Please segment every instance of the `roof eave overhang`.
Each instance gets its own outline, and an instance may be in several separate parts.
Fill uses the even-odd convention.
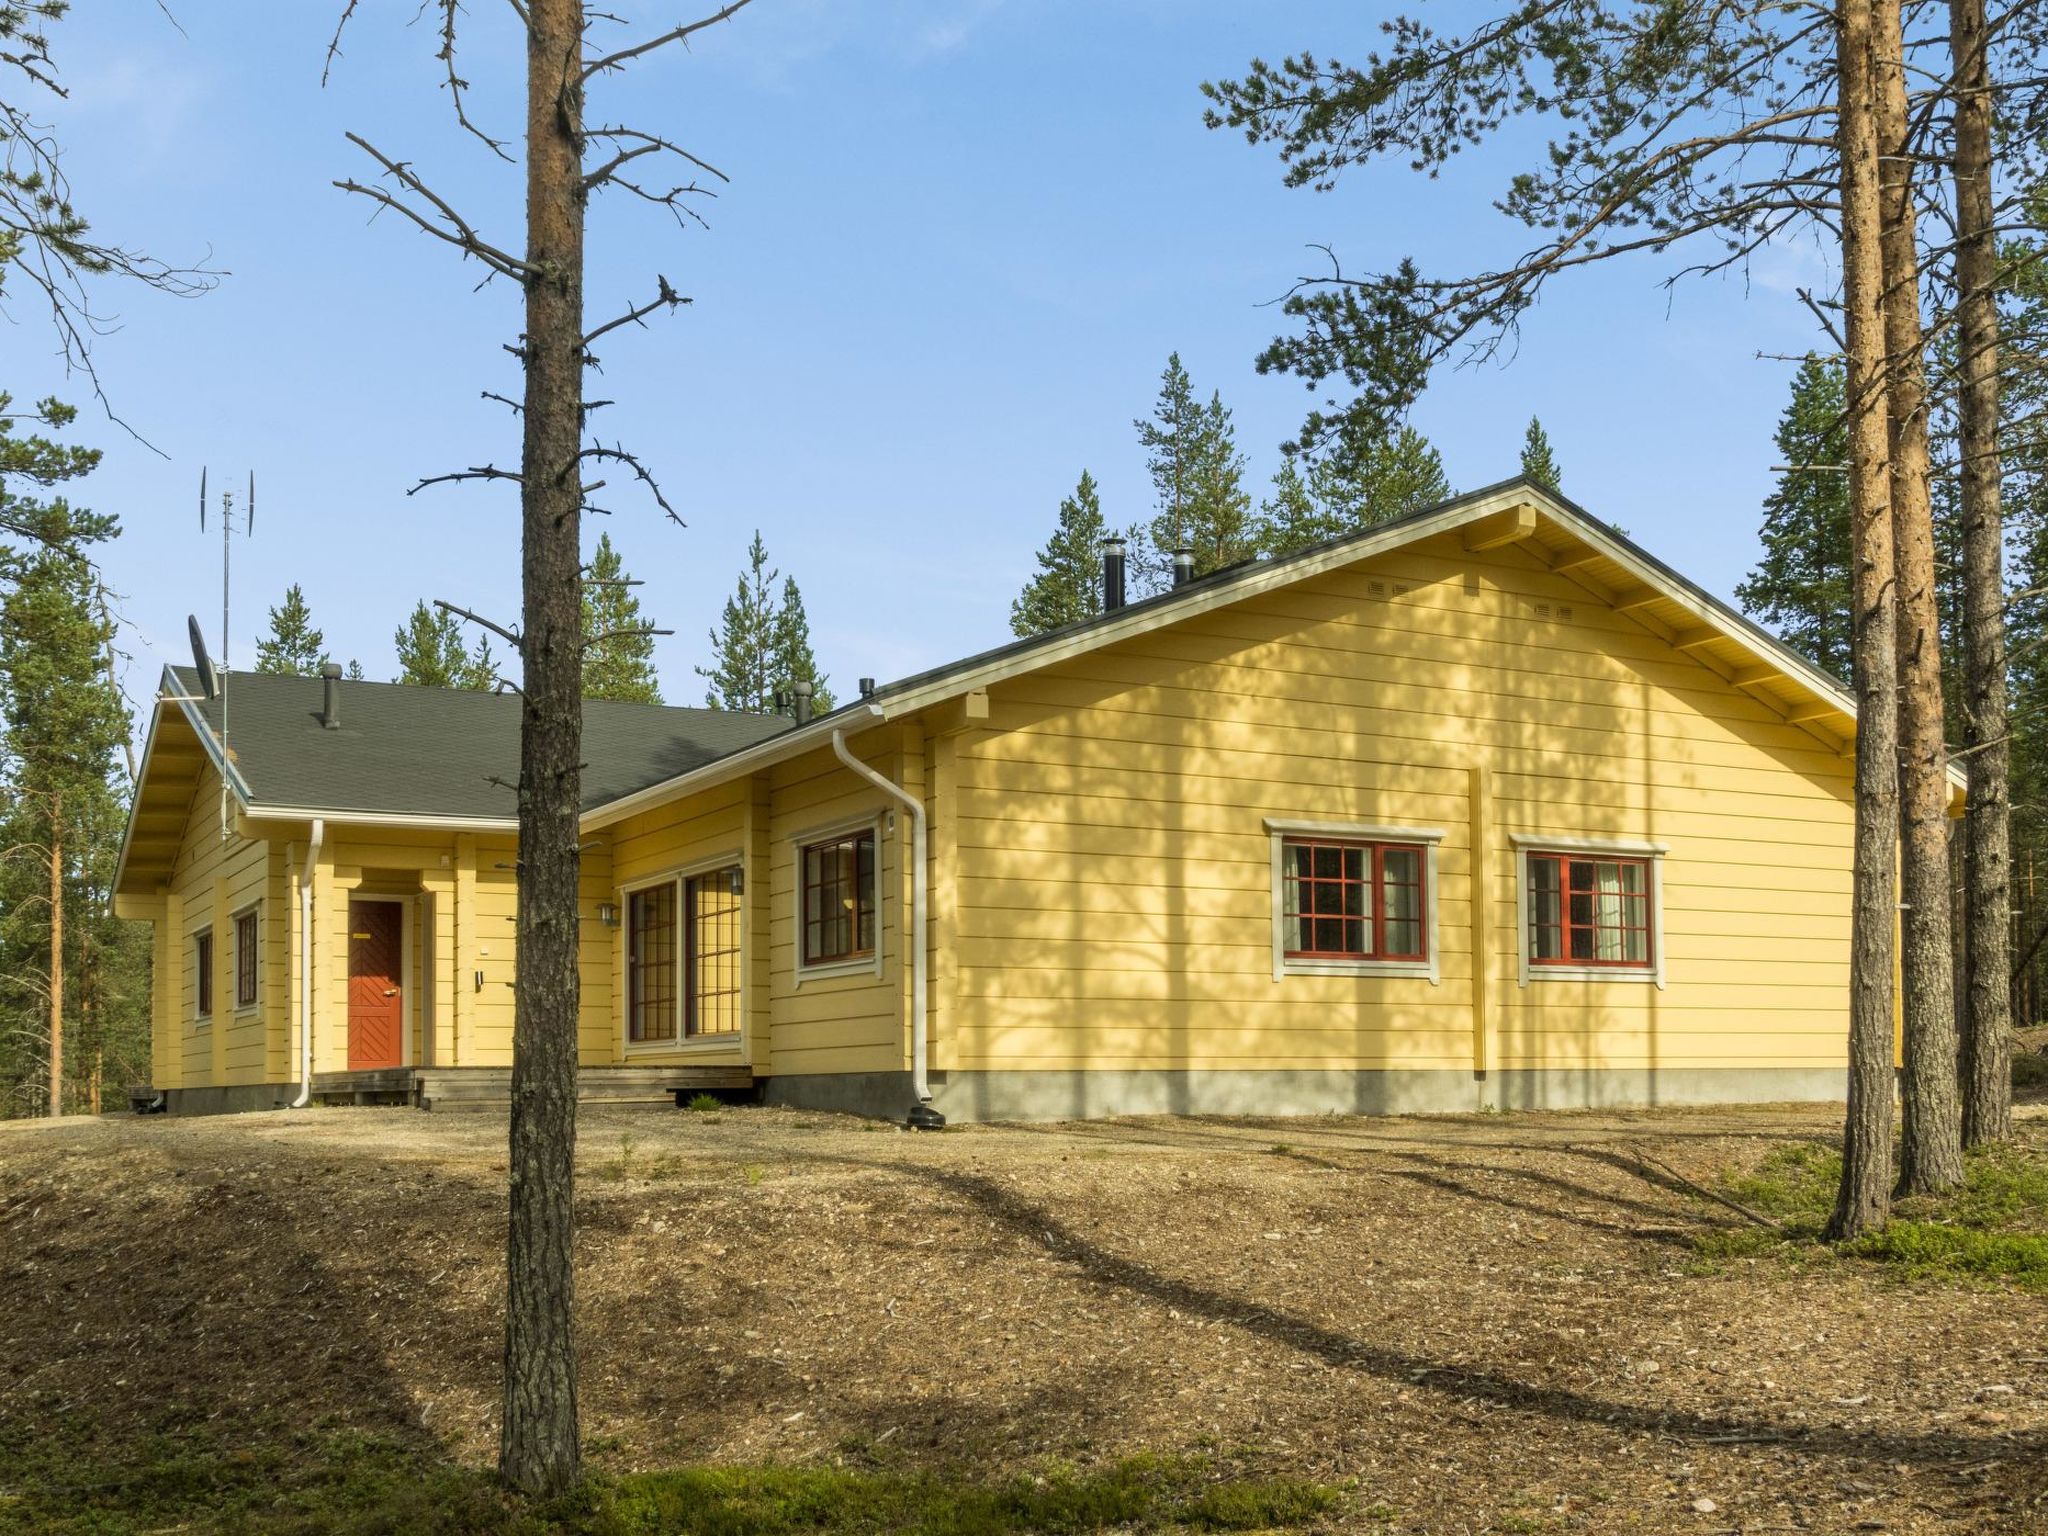
[[[587,830],[595,830],[682,796],[718,786],[733,779],[778,764],[829,744],[835,731],[861,731],[883,722],[885,711],[872,703],[848,706],[694,769],[584,811],[580,825]]]
[[[164,706],[175,704],[195,734],[207,758],[227,782],[241,808],[246,812],[251,800],[248,784],[226,757],[207,720],[193,706],[194,700],[182,693],[174,670],[166,665],[160,677],[158,692],[152,702],[148,729],[145,736],[138,775],[131,796],[129,810],[111,890],[118,893],[123,889],[137,821]]]

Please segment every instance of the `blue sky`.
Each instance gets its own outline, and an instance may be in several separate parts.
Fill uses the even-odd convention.
[[[1275,0],[759,0],[734,23],[596,93],[591,116],[659,128],[731,175],[704,232],[622,202],[595,211],[589,305],[595,319],[668,277],[692,307],[604,345],[605,431],[646,455],[689,525],[678,529],[629,493],[607,521],[654,619],[678,631],[658,651],[669,700],[698,702],[707,638],[755,528],[804,591],[821,660],[844,692],[858,675],[898,676],[1007,638],[1007,606],[1080,469],[1094,471],[1113,521],[1146,515],[1150,492],[1133,432],[1170,350],[1231,406],[1259,488],[1307,402],[1299,385],[1252,368],[1280,318],[1269,305],[1328,242],[1354,267],[1504,260],[1522,247],[1491,201],[1530,142],[1471,157],[1441,181],[1392,167],[1352,175],[1334,195],[1284,190],[1273,154],[1201,126],[1200,82],[1300,47],[1352,57],[1372,46],[1379,9]],[[84,412],[79,433],[108,452],[79,499],[120,514],[127,530],[107,561],[143,672],[182,655],[186,611],[218,628],[218,544],[195,527],[198,472],[259,478],[258,531],[238,549],[233,663],[247,666],[266,606],[299,581],[334,654],[391,676],[393,630],[422,595],[509,617],[516,611],[517,511],[502,488],[406,491],[420,476],[518,455],[515,423],[482,390],[518,391],[503,344],[516,330],[517,296],[417,232],[329,185],[369,168],[342,136],[352,128],[420,170],[503,244],[517,248],[518,175],[451,127],[429,27],[407,25],[415,0],[364,0],[326,90],[319,71],[338,2],[177,4],[183,36],[146,0],[96,0],[60,25],[57,43],[73,97],[50,111],[98,233],[175,260],[206,257],[231,275],[196,301],[109,291],[123,324],[96,353],[115,405],[167,458]],[[1792,248],[1734,277],[1664,289],[1658,262],[1630,260],[1553,287],[1508,362],[1440,376],[1415,413],[1460,489],[1510,475],[1532,410],[1550,430],[1570,494],[1724,597],[1750,566],[1789,366],[1756,355],[1804,350],[1815,337],[1791,290],[1820,271],[1812,251]],[[521,47],[504,6],[472,0],[463,66],[485,122],[514,128]],[[6,382],[18,396],[67,389],[39,315],[14,298]],[[677,12],[629,0],[614,7],[651,28]]]

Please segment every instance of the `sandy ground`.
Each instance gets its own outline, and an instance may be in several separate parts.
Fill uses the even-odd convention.
[[[1837,1127],[1834,1112],[1795,1108],[1705,1112],[1253,1121],[1143,1120],[914,1135],[839,1117],[783,1111],[586,1111],[579,1155],[581,1398],[597,1464],[623,1468],[706,1460],[831,1460],[1001,1468],[1156,1451],[1223,1450],[1274,1473],[1358,1480],[1354,1526],[1409,1531],[2011,1531],[2048,1529],[2048,1305],[2015,1291],[1906,1285],[1849,1265],[1699,1264],[1689,1236],[1733,1216],[1692,1198],[1633,1153],[1698,1179]],[[0,1130],[0,1432],[89,1422],[113,1455],[125,1439],[199,1423],[251,1438],[328,1427],[407,1436],[480,1464],[494,1453],[505,1167],[503,1117],[366,1109],[187,1120],[115,1118]],[[2048,1119],[2027,1111],[2025,1136],[2048,1149]]]

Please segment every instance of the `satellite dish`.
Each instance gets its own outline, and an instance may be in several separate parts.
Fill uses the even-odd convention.
[[[221,694],[218,670],[208,654],[200,626],[195,616],[188,615],[188,630],[195,670],[202,695],[208,700],[216,699]]]

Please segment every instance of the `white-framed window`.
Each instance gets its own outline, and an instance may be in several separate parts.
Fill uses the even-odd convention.
[[[234,915],[234,1002],[237,1011],[251,1010],[258,1006],[260,995],[260,929],[258,905],[252,905]]]
[[[191,938],[194,979],[194,1013],[195,1027],[210,1024],[214,1010],[215,958],[213,930],[209,927],[195,931]]]
[[[806,831],[792,839],[795,907],[795,978],[797,982],[831,976],[866,973],[881,975],[880,861],[884,832],[884,817],[874,813],[856,820]]]
[[[1274,979],[1300,974],[1348,974],[1422,977],[1434,984],[1440,980],[1437,925],[1438,847],[1445,834],[1441,829],[1266,818],[1272,861],[1272,942]]]
[[[1511,834],[1516,852],[1519,984],[1554,980],[1664,984],[1662,901],[1664,844],[1643,841]]]
[[[696,1041],[730,1044],[742,1037],[744,1017],[744,876],[741,855],[736,851],[635,885],[622,891],[627,1051],[667,1048]]]

